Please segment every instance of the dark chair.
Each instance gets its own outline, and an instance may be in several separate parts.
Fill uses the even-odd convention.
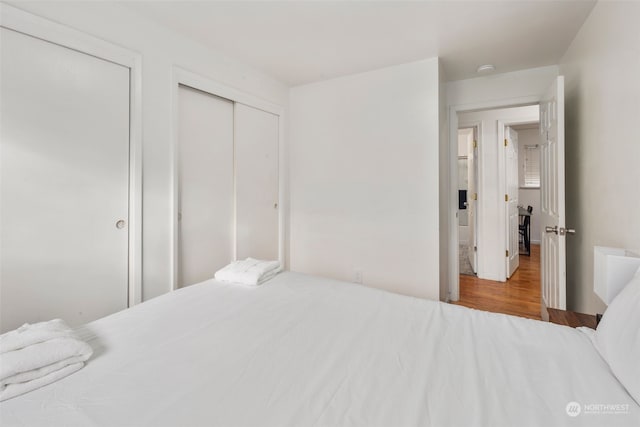
[[[519,226],[519,234],[522,238],[522,240],[526,249],[526,255],[530,256],[531,252],[530,245],[530,224],[531,216],[524,216],[523,222]],[[533,207],[529,205],[527,208],[528,214],[532,214]]]
[[[531,205],[528,205],[526,210],[527,210],[530,215],[532,214],[533,208]],[[519,221],[520,226],[524,225],[524,217],[523,215],[520,219],[520,223]]]

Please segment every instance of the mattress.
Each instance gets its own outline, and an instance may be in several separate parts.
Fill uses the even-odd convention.
[[[86,367],[61,381],[19,397],[0,403],[0,423],[4,426],[339,426],[639,426],[640,409],[610,371],[585,333],[568,327],[397,295],[357,285],[293,273],[283,273],[259,288],[211,281],[184,288],[83,326],[78,331],[96,350]],[[566,410],[571,401],[580,405],[581,413]]]

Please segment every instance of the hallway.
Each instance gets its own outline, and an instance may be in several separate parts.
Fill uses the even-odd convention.
[[[455,304],[486,311],[508,314],[540,320],[540,245],[531,244],[531,256],[521,255],[519,259],[519,267],[510,279],[506,282],[497,282],[466,275],[460,275],[460,299]]]

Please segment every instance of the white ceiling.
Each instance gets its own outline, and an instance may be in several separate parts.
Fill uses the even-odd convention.
[[[595,4],[595,0],[567,1],[528,1],[524,0],[496,1],[473,1],[405,2],[397,1],[337,2],[321,1],[257,2],[235,1],[155,1],[122,3],[143,15],[203,43],[228,56],[253,66],[292,86],[436,56],[442,57],[446,79],[450,81],[475,77],[477,66],[487,63],[495,64],[498,73],[554,64],[558,62]]]

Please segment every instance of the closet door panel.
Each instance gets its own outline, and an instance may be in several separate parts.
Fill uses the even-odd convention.
[[[1,333],[27,322],[35,322],[60,317],[72,325],[79,325],[125,308],[128,304],[128,211],[129,171],[129,69],[125,67],[14,31],[2,28],[0,34],[1,124],[0,128],[1,230],[0,325]]]
[[[212,278],[216,271],[232,260],[233,192],[233,102],[186,86],[180,85],[179,90],[178,166],[179,170],[179,247],[178,283],[180,287],[196,283]]]
[[[238,103],[235,107],[235,168],[236,190],[236,250],[238,259],[249,257],[274,260],[278,258],[279,231],[278,218],[278,197],[279,191],[278,162],[279,116]]]

